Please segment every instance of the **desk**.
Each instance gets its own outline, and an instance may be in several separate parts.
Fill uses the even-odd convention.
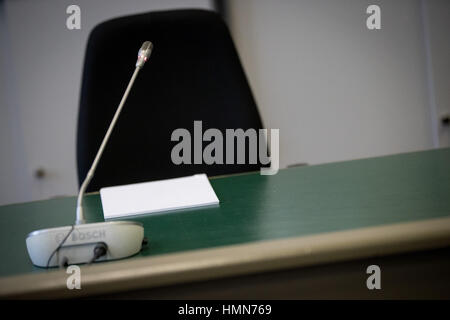
[[[0,297],[71,297],[112,294],[137,290],[156,290],[176,285],[183,286],[268,273],[323,266],[379,257],[443,248],[439,255],[449,256],[446,250],[450,245],[450,148],[281,170],[275,176],[263,176],[253,173],[211,179],[211,183],[220,201],[221,206],[136,217],[130,219],[143,223],[150,245],[140,253],[128,259],[82,266],[82,290],[70,290],[66,288],[66,270],[47,270],[34,267],[29,260],[25,244],[26,235],[33,230],[72,224],[75,217],[76,197],[69,197],[0,207],[0,251],[2,258],[0,269]],[[103,221],[100,197],[98,193],[85,196],[86,219],[90,222]],[[366,279],[365,269],[360,269],[360,277]],[[435,269],[441,260],[436,259]]]

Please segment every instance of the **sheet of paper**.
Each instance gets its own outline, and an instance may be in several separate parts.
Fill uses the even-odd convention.
[[[192,176],[156,181],[126,185],[102,188],[100,192],[104,215],[105,220],[115,218],[167,211],[211,205],[217,205],[219,201],[205,173]]]

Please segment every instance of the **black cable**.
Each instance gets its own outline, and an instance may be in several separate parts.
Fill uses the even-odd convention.
[[[60,268],[67,268],[69,264],[68,263],[68,258],[65,256],[64,256],[59,263]]]
[[[54,251],[53,251],[48,260],[46,267],[48,270],[50,262],[53,257],[60,249],[72,232],[73,232],[75,225],[73,225],[72,224],[71,229],[65,237]]]

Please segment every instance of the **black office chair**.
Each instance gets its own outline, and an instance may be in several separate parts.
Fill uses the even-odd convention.
[[[225,129],[249,128],[260,129],[262,124],[257,108],[233,43],[226,25],[215,12],[200,10],[177,10],[146,13],[109,20],[96,26],[90,35],[87,47],[82,82],[77,139],[78,176],[80,185],[88,171],[134,69],[138,49],[145,40],[153,41],[154,47],[151,57],[139,74],[110,139],[88,191],[98,190],[102,187],[184,176],[203,172],[210,176],[259,170],[260,164],[248,164],[248,145],[246,164],[187,164],[175,165],[171,159],[171,150],[179,142],[171,141],[171,133],[178,128],[185,128],[191,133],[193,149],[194,139],[194,120],[203,121],[203,132],[209,128],[218,128],[224,135],[224,161],[226,156],[225,143]],[[204,147],[211,142],[203,142]]]

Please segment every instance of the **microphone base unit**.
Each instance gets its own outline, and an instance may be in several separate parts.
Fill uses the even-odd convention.
[[[91,263],[97,261],[115,260],[128,257],[137,253],[141,250],[144,238],[144,229],[141,223],[126,221],[107,222],[84,224],[83,197],[86,189],[94,174],[96,168],[130,91],[133,85],[138,73],[150,56],[154,45],[149,41],[145,41],[139,51],[135,70],[126,89],[93,162],[80,188],[77,203],[77,216],[76,225],[38,230],[30,233],[26,239],[26,244],[29,255],[33,264],[39,267],[52,267],[73,264]]]
[[[81,264],[100,261],[114,260],[128,257],[137,253],[141,250],[144,238],[144,229],[141,223],[130,221],[111,221],[109,222],[91,223],[37,230],[29,234],[26,240],[26,244],[29,255],[34,265],[40,267],[54,267],[73,264]],[[103,250],[100,256],[97,254],[99,248]]]

